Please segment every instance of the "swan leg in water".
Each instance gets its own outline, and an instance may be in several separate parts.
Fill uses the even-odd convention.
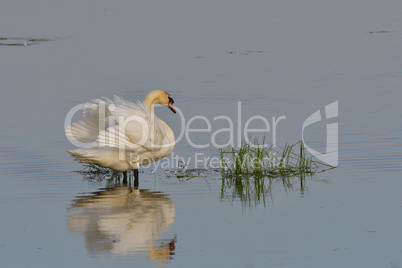
[[[139,184],[139,173],[138,169],[134,169],[133,171],[134,175],[134,187],[137,188],[138,188]],[[127,184],[127,171],[124,171],[123,174],[123,184]]]
[[[127,171],[124,171],[123,174],[123,184],[127,184]]]
[[[139,173],[138,169],[134,169],[134,188],[138,188],[139,184]]]

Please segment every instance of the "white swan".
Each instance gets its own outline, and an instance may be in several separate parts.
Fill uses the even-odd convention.
[[[162,90],[154,90],[145,97],[144,102],[140,102],[134,103],[115,96],[113,101],[106,98],[102,99],[94,99],[85,104],[83,112],[84,120],[79,121],[72,124],[66,128],[67,139],[93,145],[89,148],[76,149],[67,151],[80,163],[90,163],[118,171],[123,172],[125,182],[127,178],[127,171],[132,168],[134,171],[135,183],[138,187],[138,169],[140,165],[144,165],[152,162],[157,161],[171,153],[174,147],[175,141],[174,133],[168,125],[154,114],[154,104],[160,104],[166,106],[173,112],[177,113],[173,107],[174,102],[170,94]]]

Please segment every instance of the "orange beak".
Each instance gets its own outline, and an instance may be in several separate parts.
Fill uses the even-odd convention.
[[[176,111],[173,107],[173,101],[170,101],[168,106],[170,110],[174,113],[176,113]]]

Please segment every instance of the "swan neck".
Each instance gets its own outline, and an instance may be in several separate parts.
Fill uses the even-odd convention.
[[[150,109],[153,114],[154,112],[154,105],[156,104],[157,100],[153,95],[154,94],[149,94],[145,97],[144,101],[145,105]]]
[[[153,101],[146,97],[144,101],[145,104],[147,108],[151,111],[151,115],[157,119],[160,120],[159,117],[158,118],[154,112],[154,108],[156,101]]]

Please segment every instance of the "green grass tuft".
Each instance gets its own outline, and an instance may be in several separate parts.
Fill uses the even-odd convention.
[[[257,138],[251,143],[247,143],[243,142],[238,150],[232,147],[220,150],[222,173],[223,177],[228,177],[251,176],[258,178],[261,177],[275,177],[284,176],[289,177],[316,173],[321,168],[327,169],[334,168],[325,163],[319,161],[313,160],[313,156],[309,157],[306,156],[305,148],[303,142],[300,141],[293,145],[289,145],[286,143],[284,147],[277,149],[272,146],[268,147],[259,144]],[[262,143],[265,144],[265,137]]]

